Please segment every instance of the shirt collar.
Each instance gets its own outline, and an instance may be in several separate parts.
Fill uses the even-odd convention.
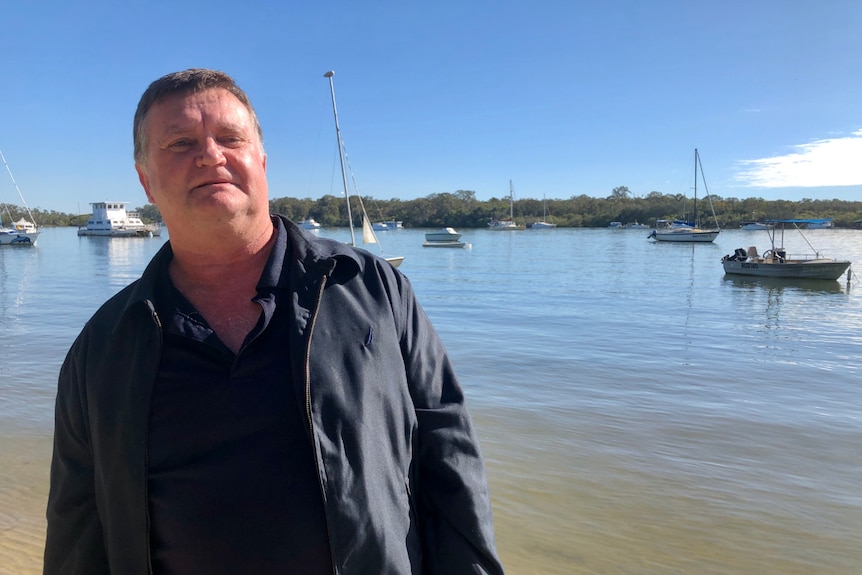
[[[287,280],[288,266],[286,260],[288,245],[288,235],[283,222],[281,218],[273,217],[272,219],[276,233],[276,239],[262,273],[258,281],[256,288],[258,293],[287,285]]]

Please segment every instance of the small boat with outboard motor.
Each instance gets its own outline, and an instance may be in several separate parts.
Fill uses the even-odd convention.
[[[787,219],[785,220],[768,220],[764,222],[770,226],[767,230],[770,240],[770,248],[760,254],[755,246],[735,249],[734,254],[726,255],[721,260],[726,274],[731,274],[775,278],[802,279],[836,280],[850,268],[851,261],[828,258],[812,247],[799,226],[807,225],[813,220],[799,219]],[[788,253],[784,246],[785,230],[797,230],[812,251],[801,255]]]

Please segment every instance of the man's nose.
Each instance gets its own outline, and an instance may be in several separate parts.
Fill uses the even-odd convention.
[[[209,137],[204,140],[198,159],[198,164],[202,166],[207,165],[219,165],[225,163],[225,158],[222,147],[218,143],[215,138]]]

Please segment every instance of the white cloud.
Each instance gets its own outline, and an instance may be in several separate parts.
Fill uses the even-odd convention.
[[[848,186],[862,184],[862,129],[847,137],[819,140],[806,144],[794,146],[794,152],[786,155],[769,158],[742,161],[740,170],[735,177],[744,187],[762,187],[766,188]]]

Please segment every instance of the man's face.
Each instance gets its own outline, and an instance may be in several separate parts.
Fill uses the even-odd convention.
[[[198,93],[168,96],[152,106],[146,117],[144,126],[147,136],[143,160],[135,165],[149,201],[157,205],[172,234],[179,227],[200,224],[232,223],[237,224],[265,216],[268,223],[268,192],[266,178],[266,157],[251,114],[236,97],[224,89],[218,88]]]

